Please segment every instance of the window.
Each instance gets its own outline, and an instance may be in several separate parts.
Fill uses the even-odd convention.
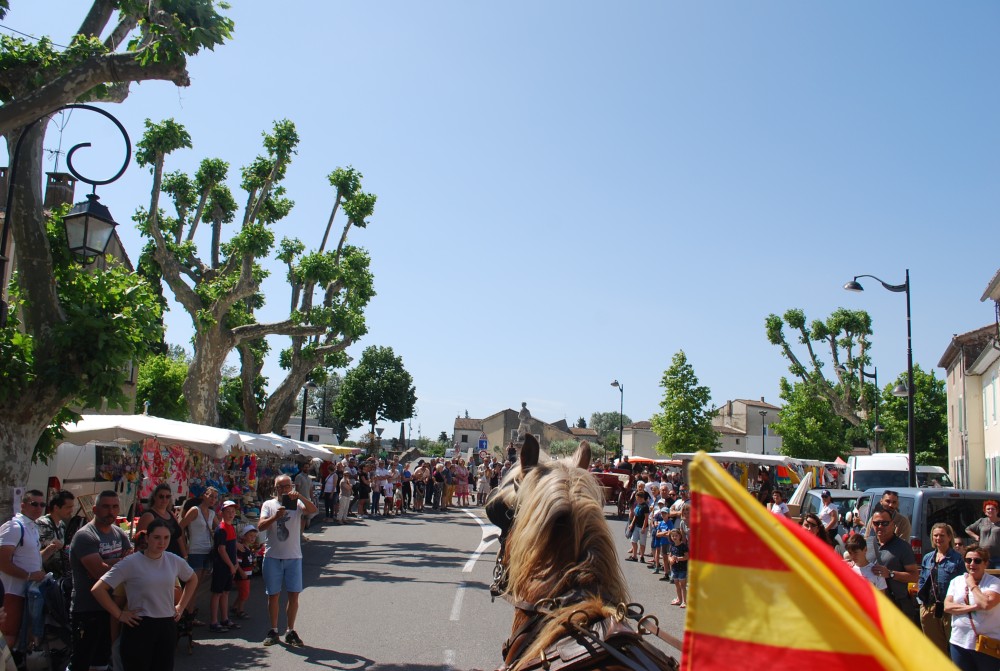
[[[315,434],[307,434],[306,439],[307,437],[307,442],[319,442],[319,435]]]
[[[468,434],[463,434],[462,433],[460,442],[463,443],[468,443]]]
[[[740,444],[740,439],[738,438],[735,439],[735,444],[738,445]]]

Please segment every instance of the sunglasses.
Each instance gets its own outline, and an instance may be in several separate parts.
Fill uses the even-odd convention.
[[[966,564],[980,565],[983,564],[983,559],[978,557],[973,558],[965,558],[964,560]]]
[[[24,506],[25,505],[38,508],[43,507],[44,507],[45,503],[41,501],[32,501],[30,502],[24,502]]]
[[[886,527],[890,525],[892,523],[889,521],[873,521],[872,524],[875,527]]]

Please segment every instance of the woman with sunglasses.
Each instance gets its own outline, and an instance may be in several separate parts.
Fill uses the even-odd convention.
[[[136,530],[137,532],[146,530],[153,521],[157,519],[163,520],[170,532],[170,540],[167,551],[187,559],[188,553],[186,541],[183,530],[174,513],[173,498],[171,486],[166,483],[159,483],[154,489],[149,499],[149,508],[140,518]]]
[[[919,604],[921,626],[926,636],[945,653],[949,654],[949,641],[951,634],[952,618],[944,615],[943,605],[950,583],[965,572],[963,556],[951,546],[955,533],[948,523],[938,522],[931,527],[931,539],[934,550],[923,555],[918,583],[917,599]]]
[[[949,586],[944,606],[944,612],[952,616],[950,643],[950,656],[954,664],[963,671],[1000,671],[1000,660],[975,650],[977,638],[982,635],[1000,639],[1000,611],[996,607],[1000,602],[1000,579],[985,573],[990,557],[988,550],[974,544],[965,549],[964,562],[967,573],[953,579]]]
[[[820,539],[823,543],[832,546],[836,545],[828,536],[827,531],[818,515],[814,513],[808,513],[802,517],[801,526],[809,533]]]

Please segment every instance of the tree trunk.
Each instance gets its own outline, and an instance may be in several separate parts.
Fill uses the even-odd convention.
[[[37,411],[30,414],[24,413],[12,413],[7,409],[0,409],[0,453],[3,457],[0,461],[0,519],[9,520],[15,512],[12,506],[13,488],[26,486],[31,465],[31,459],[34,447],[42,433],[52,419],[52,415],[44,411]]]
[[[183,387],[190,414],[190,421],[196,424],[211,426],[218,426],[218,403],[222,377],[222,368],[226,358],[233,347],[231,340],[218,324],[197,334],[194,343],[194,354]]]

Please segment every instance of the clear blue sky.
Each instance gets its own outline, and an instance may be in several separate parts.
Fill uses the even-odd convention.
[[[1000,203],[1000,93],[998,83],[1000,4],[993,2],[697,2],[400,2],[294,2],[266,12],[260,2],[240,2],[231,11],[237,30],[232,43],[190,60],[191,88],[155,82],[134,85],[128,101],[113,108],[137,141],[145,118],[174,118],[190,129],[196,150],[175,156],[167,168],[191,170],[206,155],[229,160],[233,175],[259,151],[260,133],[281,117],[295,121],[303,141],[286,183],[296,209],[275,230],[318,246],[333,198],[324,176],[337,166],[354,165],[379,199],[371,226],[350,239],[371,251],[377,294],[366,313],[370,332],[351,352],[372,344],[392,346],[414,377],[419,399],[412,430],[435,436],[466,410],[477,418],[526,401],[535,416],[551,422],[619,408],[615,378],[623,382],[625,412],[634,420],[647,419],[658,410],[660,377],[681,348],[718,405],[733,397],[778,400],[778,382],[788,365],[764,335],[764,317],[798,306],[811,318],[824,318],[837,307],[866,308],[875,319],[874,361],[886,381],[905,369],[905,300],[869,281],[862,295],[840,288],[855,274],[869,273],[895,284],[911,269],[914,361],[933,370],[952,335],[991,323],[992,306],[978,300],[1000,263],[995,244]],[[4,25],[65,43],[89,3],[67,0],[15,0]],[[121,181],[98,192],[121,223],[120,234],[134,259],[142,244],[128,217],[149,199],[150,175],[134,165]],[[278,319],[289,300],[276,265],[263,319]],[[168,341],[187,345],[191,323],[179,308],[167,315]],[[265,371],[275,380],[280,371],[272,360]],[[81,114],[69,126],[85,127]]]

